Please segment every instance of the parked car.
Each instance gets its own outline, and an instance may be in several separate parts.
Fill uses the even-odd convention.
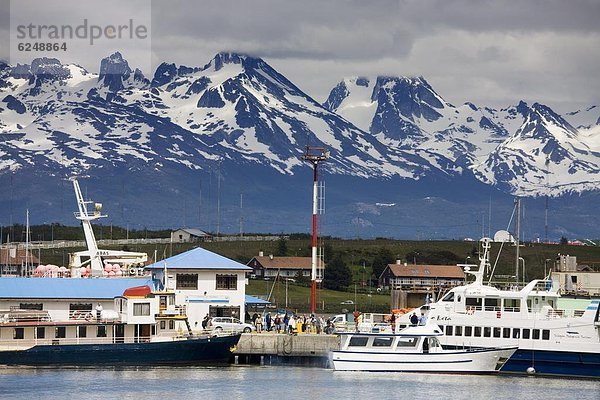
[[[214,317],[209,321],[209,326],[210,330],[216,333],[223,332],[238,332],[249,333],[256,329],[252,324],[242,323],[239,319],[231,317]]]
[[[339,304],[346,305],[352,305],[355,303],[351,300],[346,300],[344,301],[343,301]]]

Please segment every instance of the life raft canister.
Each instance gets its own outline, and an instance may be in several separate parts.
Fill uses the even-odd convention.
[[[501,312],[499,309],[496,314],[496,315],[498,319],[501,318]]]

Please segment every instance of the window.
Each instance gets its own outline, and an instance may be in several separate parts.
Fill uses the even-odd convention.
[[[397,347],[415,347],[418,342],[418,338],[416,337],[399,337],[398,340]]]
[[[369,338],[367,337],[357,337],[355,336],[350,339],[348,347],[362,347],[366,346]]]
[[[176,274],[176,289],[187,290],[198,290],[198,274]]]
[[[491,328],[489,327],[484,327],[483,332],[484,333],[484,337],[491,337]]]
[[[510,328],[503,328],[503,338],[510,338]]]
[[[545,329],[543,330],[542,331],[542,340],[549,340],[550,338],[550,331]]]
[[[14,328],[13,338],[16,339],[24,339],[24,328],[20,327],[16,327],[18,328]]]
[[[462,336],[462,326],[456,326],[455,329],[455,336]]]
[[[501,336],[501,328],[499,327],[494,327],[493,332],[493,337],[498,338]]]
[[[513,328],[512,334],[512,338],[515,339],[519,339],[520,337],[520,329],[518,328]]]
[[[166,322],[165,320],[161,320],[160,323],[160,328],[161,330],[165,330],[166,328]]]
[[[97,337],[107,337],[107,330],[105,325],[101,325],[97,327]]]
[[[216,278],[216,289],[219,290],[236,290],[237,288],[237,275],[217,275]]]
[[[85,326],[79,326],[78,329],[78,337],[82,338],[86,338],[87,336],[87,327]]]
[[[529,339],[530,337],[530,330],[528,329],[523,329],[522,334],[522,338],[525,339]]]
[[[66,336],[66,327],[56,327],[55,330],[55,338],[65,338]]]
[[[504,299],[504,311],[507,312],[519,312],[520,310],[520,299]]]
[[[468,337],[472,336],[472,327],[470,326],[466,326],[464,330],[464,336],[468,336]]]
[[[392,337],[378,337],[374,338],[372,346],[375,347],[389,347],[392,345],[393,339]]]
[[[539,340],[540,338],[540,330],[538,329],[533,329],[533,334],[532,338],[535,340]]]
[[[39,310],[39,311],[43,310],[43,304],[41,303],[20,303],[19,308],[22,310]]]
[[[470,308],[468,307],[473,307],[473,309],[480,310],[482,309],[482,298],[465,297],[465,304],[468,310]]]
[[[150,303],[134,303],[133,308],[133,315],[136,316],[149,316],[150,314]]]
[[[175,321],[173,320],[169,320],[169,329],[174,330],[175,328]]]
[[[454,292],[449,292],[442,300],[442,301],[447,302],[453,302],[454,300]]]
[[[92,304],[90,303],[71,303],[69,306],[69,311],[92,311]]]
[[[452,336],[453,331],[453,327],[449,325],[447,326],[446,327],[446,336]]]
[[[496,311],[500,310],[500,299],[498,298],[486,298],[484,299],[485,311]]]
[[[39,339],[44,339],[45,337],[45,327],[36,327],[36,337]]]
[[[474,336],[477,337],[481,337],[481,327],[477,326],[475,327],[474,328]]]

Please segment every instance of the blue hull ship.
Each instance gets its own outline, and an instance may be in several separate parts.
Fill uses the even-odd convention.
[[[0,351],[0,364],[9,365],[24,365],[37,366],[56,365],[71,366],[130,365],[134,366],[153,365],[170,365],[181,364],[185,365],[208,364],[214,365],[228,363],[232,356],[231,350],[237,343],[241,334],[228,336],[187,338],[189,339],[158,342],[86,344],[46,345],[38,345],[22,350],[16,350]]]

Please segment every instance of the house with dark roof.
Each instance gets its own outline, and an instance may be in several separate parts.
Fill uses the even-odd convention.
[[[175,243],[189,243],[208,241],[213,237],[211,235],[199,229],[187,228],[182,228],[175,231],[171,232],[171,241]]]
[[[427,295],[432,301],[451,288],[464,284],[465,280],[465,275],[463,269],[456,265],[410,265],[406,263],[398,263],[394,264],[388,264],[380,276],[378,282],[380,287],[391,289],[393,294],[392,305],[396,308],[415,307],[425,304]],[[399,294],[399,296],[394,297],[394,293]]]
[[[312,257],[294,257],[272,256],[274,255],[264,256],[261,251],[258,256],[253,257],[246,265],[252,268],[252,274],[257,278],[266,278],[270,279],[278,276],[288,278],[298,277],[300,273],[304,277],[310,277],[312,269]]]
[[[26,264],[34,268],[39,265],[39,259],[31,252],[24,249],[8,248],[2,248],[0,251],[0,275],[9,275],[20,276],[24,271],[24,267]]]

